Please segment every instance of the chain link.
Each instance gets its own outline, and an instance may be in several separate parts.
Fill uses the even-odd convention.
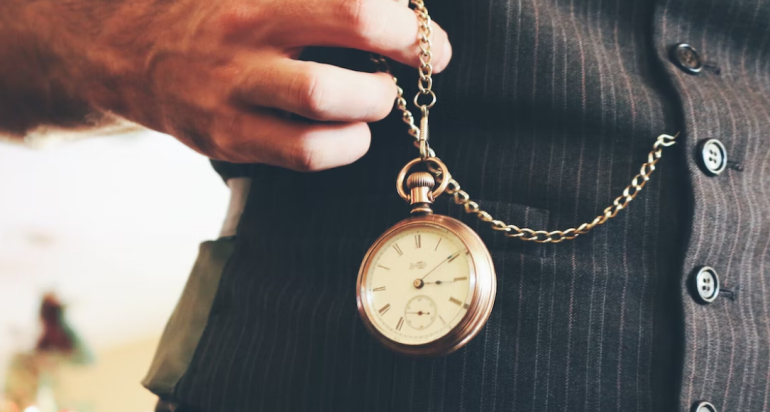
[[[464,191],[456,180],[450,177],[446,192],[453,196],[454,203],[463,206],[465,213],[474,215],[480,220],[489,224],[492,229],[503,233],[507,237],[540,243],[559,243],[565,240],[571,240],[585,234],[614,217],[630,203],[642,190],[655,170],[655,166],[662,157],[663,148],[676,144],[678,133],[673,136],[665,134],[659,135],[638,174],[632,178],[631,183],[604,211],[590,222],[564,230],[547,231],[524,228],[495,219],[490,213],[481,209],[478,203],[470,199],[470,195]],[[402,121],[406,123],[423,160],[429,157],[435,157],[435,152],[429,147],[427,122],[429,111],[436,103],[436,96],[432,89],[432,65],[430,16],[423,0],[410,0],[418,18],[419,30],[418,34],[420,67],[419,68],[418,90],[413,101],[422,112],[421,127],[417,127],[412,114],[407,107],[407,103],[403,95],[403,90],[398,84],[397,78],[393,76],[398,91],[395,105],[402,113]],[[391,73],[386,59],[378,55],[372,55],[372,59],[382,72]],[[426,161],[428,169],[435,175],[440,183],[443,173]],[[420,104],[419,100],[421,96],[429,96],[431,100],[426,104]]]

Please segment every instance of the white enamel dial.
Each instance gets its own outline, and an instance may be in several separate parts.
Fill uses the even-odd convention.
[[[410,226],[393,234],[379,243],[378,247],[372,251],[371,261],[362,286],[363,300],[373,326],[388,339],[406,345],[420,345],[432,342],[444,336],[462,321],[468,311],[474,292],[473,265],[468,248],[452,231],[439,226],[426,224]]]

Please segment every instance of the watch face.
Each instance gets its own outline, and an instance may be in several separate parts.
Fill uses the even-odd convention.
[[[475,273],[471,254],[466,244],[452,231],[439,225],[424,223],[405,226],[389,234],[371,250],[360,288],[361,300],[371,324],[386,338],[403,345],[423,345],[437,340],[446,335],[461,322],[468,312],[474,295]]]

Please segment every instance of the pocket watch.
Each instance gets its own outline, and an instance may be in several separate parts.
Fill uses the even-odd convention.
[[[496,278],[491,255],[478,235],[470,228],[460,221],[448,216],[433,214],[430,206],[435,198],[445,190],[449,175],[443,163],[438,158],[418,159],[406,165],[397,178],[399,192],[412,206],[411,217],[396,224],[379,237],[366,254],[359,271],[357,283],[357,303],[359,312],[368,330],[383,345],[399,353],[416,356],[439,356],[448,354],[463,346],[479,333],[491,313],[496,291]],[[434,191],[435,179],[431,173],[420,171],[411,173],[406,181],[409,194],[404,189],[404,178],[411,167],[420,162],[433,163],[444,171],[442,184]]]

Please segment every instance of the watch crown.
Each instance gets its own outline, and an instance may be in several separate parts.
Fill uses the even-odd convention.
[[[434,201],[433,197],[432,190],[436,183],[434,178],[429,172],[414,172],[408,178],[406,184],[410,191],[410,202],[413,207],[411,213],[414,214],[431,214],[432,212],[429,205]]]
[[[435,185],[435,179],[430,173],[426,172],[415,172],[410,175],[407,180],[406,184],[409,189],[412,189],[420,187],[426,187],[432,190]]]

